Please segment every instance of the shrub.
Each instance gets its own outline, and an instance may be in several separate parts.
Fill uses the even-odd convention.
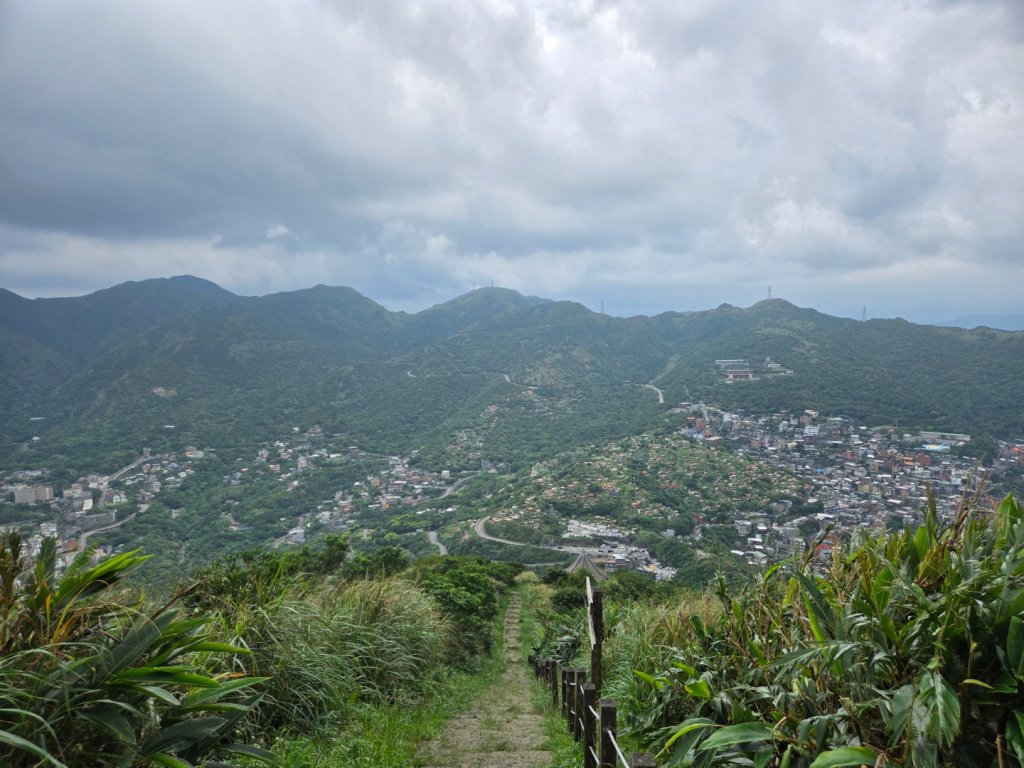
[[[672,765],[766,765],[776,760],[791,768],[854,765],[925,767],[944,765],[1010,766],[1024,764],[1024,512],[1010,496],[992,514],[966,502],[951,525],[940,528],[933,503],[928,506],[923,526],[914,531],[880,534],[850,548],[835,547],[831,561],[821,572],[811,560],[769,568],[756,583],[733,596],[724,586],[719,593],[725,611],[711,626],[696,620],[678,643],[676,661],[650,680],[661,707],[647,720],[654,725],[686,718],[652,734]]]
[[[124,574],[146,559],[135,552],[118,555],[90,567],[87,552],[77,558],[61,578],[56,575],[56,543],[45,539],[38,557],[29,560],[16,531],[0,536],[0,731],[0,742],[5,748],[4,766],[130,766],[153,763],[184,767],[217,755],[244,754],[270,761],[273,756],[252,746],[232,743],[232,736],[257,702],[250,689],[262,681],[256,677],[211,675],[208,664],[214,656],[232,656],[241,650],[216,641],[207,630],[208,619],[181,619],[169,605],[154,611],[143,611],[114,592]]]

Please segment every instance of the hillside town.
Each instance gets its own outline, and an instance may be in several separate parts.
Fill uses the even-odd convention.
[[[614,441],[570,461],[555,459],[535,464],[529,474],[529,492],[511,501],[488,522],[541,527],[541,520],[556,512],[564,528],[539,543],[557,550],[585,543],[592,546],[596,561],[609,569],[630,568],[670,580],[676,571],[635,542],[640,528],[622,524],[604,512],[624,501],[631,517],[668,538],[686,538],[698,550],[714,527],[731,529],[730,552],[755,564],[801,553],[815,541],[823,557],[837,538],[858,530],[876,530],[917,524],[930,491],[941,519],[950,519],[964,495],[977,489],[985,476],[997,484],[1005,474],[1024,471],[1024,442],[1001,442],[999,455],[985,473],[957,451],[972,440],[969,435],[933,432],[904,433],[894,428],[868,428],[843,417],[824,416],[812,410],[759,415],[722,409],[706,404],[680,403],[672,408],[682,425],[668,437],[635,436]],[[402,515],[416,515],[408,531],[434,530],[458,505],[445,500],[478,472],[436,471],[417,466],[417,450],[407,456],[371,454],[355,445],[339,446],[316,425],[263,445],[218,482],[243,494],[247,486],[269,482],[293,491],[320,469],[352,462],[376,462],[377,470],[340,485],[314,506],[296,510],[274,545],[303,544],[311,527],[319,531],[357,530],[367,537],[375,532],[373,519],[384,525]],[[113,530],[187,483],[212,449],[186,448],[180,453],[154,454],[147,448],[128,465],[108,476],[92,472],[56,489],[42,469],[17,471],[0,482],[4,527],[19,527],[26,535],[31,554],[37,552],[46,536],[58,542],[58,567],[66,567],[95,533]],[[226,515],[229,533],[249,531],[244,505],[236,503]],[[665,491],[659,494],[629,492],[630,483]],[[479,472],[497,473],[484,458]],[[681,450],[686,444],[701,448],[697,454]],[[109,555],[109,547],[99,547],[97,556]]]
[[[822,528],[830,525],[839,533],[853,529],[876,530],[917,524],[930,491],[940,519],[951,521],[961,500],[987,482],[996,486],[1006,473],[1024,468],[1024,442],[1000,442],[998,456],[989,468],[980,468],[976,460],[958,455],[957,450],[971,443],[970,435],[929,431],[906,433],[893,427],[869,428],[842,416],[824,416],[812,409],[761,415],[725,410],[703,404],[679,403],[674,410],[686,417],[685,435],[707,446],[720,446],[764,464],[785,469],[809,484],[811,492],[806,502],[819,504],[823,510],[813,516]],[[760,514],[736,522],[740,532],[756,530],[750,548],[743,548],[744,556],[754,556],[762,550],[757,536],[768,532]],[[802,548],[805,542],[794,532],[809,519],[795,517],[776,529],[790,548]]]

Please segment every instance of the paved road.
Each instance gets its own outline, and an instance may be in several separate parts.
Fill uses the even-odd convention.
[[[448,549],[439,539],[435,531],[428,531],[427,534],[428,538],[433,545],[437,546],[440,555],[444,556],[448,554]]]
[[[646,389],[651,390],[657,393],[659,404],[664,404],[665,401],[663,391],[654,385],[652,384],[645,384],[641,386]]]
[[[457,481],[451,486],[445,490],[439,498],[444,498],[455,492],[456,490],[481,473],[480,472],[476,472]]]
[[[113,481],[118,479],[122,475],[130,469],[148,460],[144,457],[140,457],[130,464],[122,468],[112,475],[105,477],[102,482],[102,485],[106,485]]]
[[[600,549],[592,547],[575,547],[571,546],[555,547],[543,545],[530,545],[524,542],[520,542],[492,536],[486,532],[485,525],[487,517],[485,517],[476,522],[474,526],[475,533],[482,539],[514,546],[534,546],[554,552],[579,554],[580,553],[599,554]]]
[[[138,514],[143,513],[149,508],[150,504],[141,504],[135,512],[123,519],[107,526],[83,532],[78,538],[78,551],[83,551],[87,546],[87,542],[89,537],[95,534],[111,530],[119,527],[125,523],[131,520]]]

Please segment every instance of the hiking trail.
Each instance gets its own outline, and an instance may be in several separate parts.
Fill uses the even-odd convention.
[[[511,595],[504,621],[503,661],[505,668],[500,680],[483,692],[467,711],[449,721],[442,735],[436,740],[421,743],[416,764],[425,768],[545,768],[553,762],[550,752],[539,748],[548,742],[544,716],[534,709],[531,694],[531,676],[523,660],[520,633],[521,595],[517,592]]]

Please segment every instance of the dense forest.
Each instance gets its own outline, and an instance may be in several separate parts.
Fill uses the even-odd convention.
[[[760,412],[808,408],[878,424],[966,432],[981,437],[1009,437],[1024,433],[1017,395],[1024,370],[1024,333],[927,327],[896,320],[846,321],[774,299],[746,309],[724,306],[704,312],[628,318],[611,318],[570,302],[552,302],[501,289],[480,289],[417,314],[392,313],[350,289],[324,287],[254,298],[237,297],[195,277],[125,284],[87,297],[28,301],[9,292],[0,293],[0,323],[2,466],[9,468],[70,463],[99,471],[146,445],[160,451],[191,444],[225,448],[256,444],[296,425],[316,424],[374,450],[422,449],[425,458],[445,457],[454,433],[476,426],[486,408],[497,408],[483,441],[491,458],[518,466],[561,449],[648,429],[678,400],[700,400]],[[762,374],[754,381],[726,384],[715,359],[746,359]],[[659,386],[661,397],[640,384]]]

